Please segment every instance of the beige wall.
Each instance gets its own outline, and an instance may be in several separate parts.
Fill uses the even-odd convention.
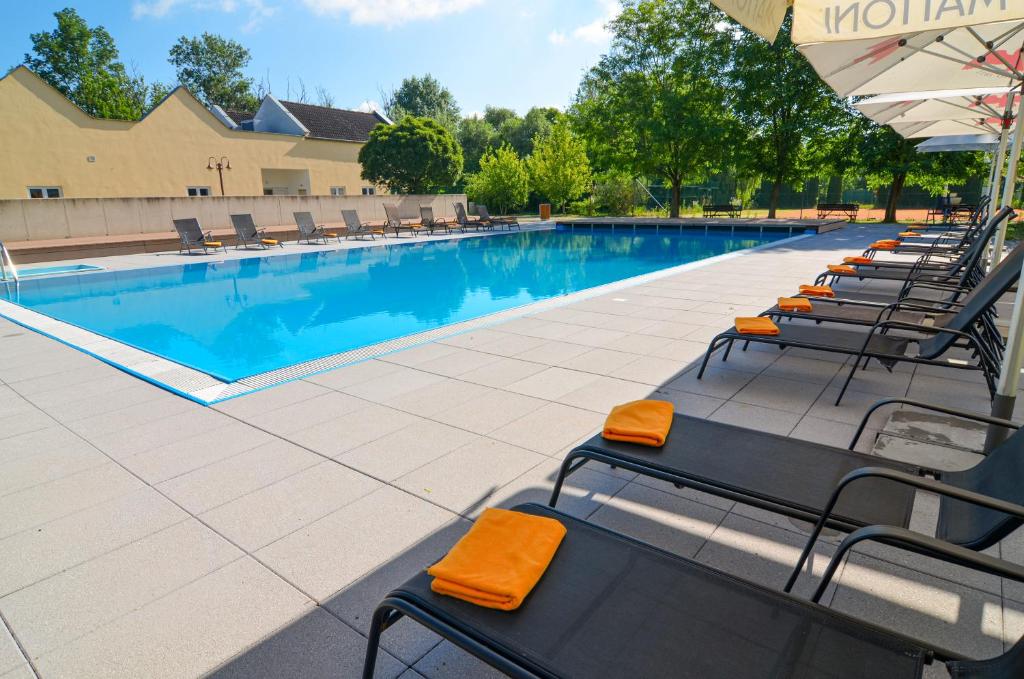
[[[419,218],[419,205],[431,205],[437,217],[454,221],[454,202],[467,202],[464,194],[419,196],[270,196],[187,198],[133,198],[38,200],[0,200],[0,241],[33,241],[70,238],[165,233],[173,231],[172,219],[198,217],[204,229],[231,229],[229,214],[250,213],[260,227],[294,225],[294,211],[310,211],[318,223],[342,223],[341,209],[356,209],[363,221],[384,222],[383,204],[397,203],[403,218]]]
[[[361,144],[228,129],[183,88],[179,88],[140,122],[101,120],[88,116],[29,70],[19,67],[0,80],[0,199],[26,199],[28,186],[60,186],[67,198],[122,197],[185,197],[187,186],[209,186],[215,196],[220,192],[217,171],[207,169],[208,157],[228,156],[233,169],[224,172],[225,193],[229,196],[259,196],[263,194],[262,169],[309,170],[309,195],[327,195],[331,186],[343,186],[356,195],[367,182],[361,179],[358,157]]]

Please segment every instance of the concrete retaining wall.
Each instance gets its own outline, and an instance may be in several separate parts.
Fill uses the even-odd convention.
[[[310,211],[318,223],[341,223],[341,209],[357,209],[362,221],[382,222],[385,217],[383,205],[397,203],[403,218],[418,219],[420,205],[432,205],[436,217],[454,220],[453,202],[466,202],[466,196],[461,194],[419,196],[284,196],[161,198],[120,198],[29,200],[0,200],[0,241],[32,241],[71,238],[138,235],[173,232],[172,219],[198,217],[203,229],[231,229],[229,214],[250,213],[259,227],[294,225],[293,211]]]

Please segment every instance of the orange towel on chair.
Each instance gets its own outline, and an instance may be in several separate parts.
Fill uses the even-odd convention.
[[[602,433],[605,439],[628,442],[658,448],[664,444],[672,424],[674,413],[674,406],[670,402],[655,400],[639,400],[615,406],[607,417]]]
[[[857,273],[856,269],[850,266],[846,265],[828,265],[828,271],[835,274],[847,274],[854,275]]]
[[[843,261],[844,264],[855,265],[871,265],[877,263],[872,259],[867,257],[859,256],[852,257],[845,257]]]
[[[896,249],[901,244],[890,242],[875,242],[868,247],[873,250],[887,251],[891,251]]]
[[[919,238],[923,236],[921,234],[914,231],[906,231],[898,234],[900,238]]]
[[[826,285],[800,285],[798,293],[814,297],[834,298],[835,294],[831,287]]]
[[[778,306],[780,310],[790,312],[813,312],[813,307],[810,301],[805,298],[798,298],[780,297],[778,300]]]
[[[566,533],[565,526],[555,519],[488,507],[470,529],[439,562],[427,569],[427,573],[435,577],[430,588],[436,593],[457,598],[482,607],[509,611],[518,608],[545,572]]]
[[[742,334],[757,335],[767,335],[772,336],[779,335],[780,331],[778,327],[771,319],[763,317],[740,317],[735,319],[735,327],[738,333]]]

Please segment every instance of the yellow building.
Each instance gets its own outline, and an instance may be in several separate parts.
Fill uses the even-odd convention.
[[[186,88],[178,87],[140,121],[106,120],[90,116],[25,67],[17,67],[0,80],[0,199],[39,198],[169,197],[223,195],[232,196],[286,195],[367,195],[379,190],[360,178],[359,151],[374,126],[388,121],[380,115],[280,101],[268,94],[257,112],[229,112],[204,107]]]

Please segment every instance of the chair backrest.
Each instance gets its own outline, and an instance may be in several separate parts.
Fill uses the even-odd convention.
[[[456,215],[456,220],[461,226],[465,226],[469,221],[465,206],[460,202],[455,202],[454,207]]]
[[[189,242],[200,242],[205,238],[199,222],[197,218],[187,218],[185,219],[174,219],[173,222],[176,230],[182,240]]]
[[[246,213],[244,214],[234,214],[230,215],[231,221],[237,235],[240,239],[249,240],[256,238],[257,234],[257,228],[251,215]]]
[[[351,232],[358,232],[363,230],[363,227],[360,221],[357,210],[351,209],[346,209],[341,211],[346,228]]]
[[[960,275],[960,282],[962,286],[968,284],[981,265],[983,257],[988,249],[988,245],[994,237],[997,228],[1004,218],[1008,219],[1014,214],[1012,208],[1006,206],[990,219],[978,236],[957,261]]]
[[[435,220],[431,206],[425,206],[421,205],[419,209],[420,210],[421,222],[424,226],[430,226],[434,224]]]
[[[384,208],[387,222],[389,227],[394,228],[401,228],[401,218],[400,218],[397,205],[391,204],[384,204]]]
[[[491,215],[490,217],[489,211],[486,205],[477,203],[477,211],[481,219],[487,221],[491,220]]]
[[[305,236],[313,234],[316,230],[316,225],[311,213],[309,212],[293,212],[294,219],[300,233]]]
[[[945,663],[950,676],[955,679],[1017,679],[1024,676],[1024,637],[1021,637],[1011,648],[999,656],[982,660],[958,660]]]

